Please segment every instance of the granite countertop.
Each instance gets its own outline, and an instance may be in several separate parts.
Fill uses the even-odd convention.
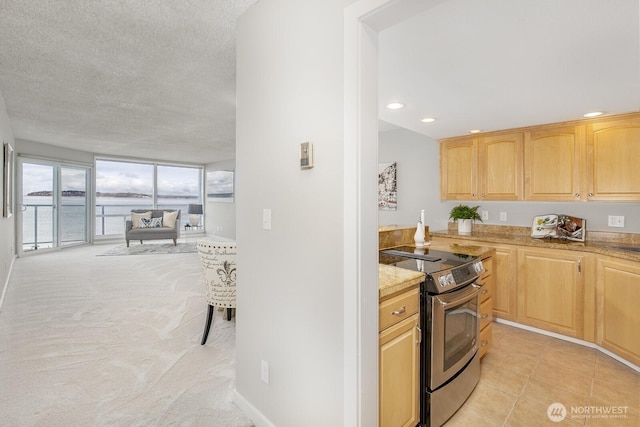
[[[424,281],[424,273],[414,271],[389,265],[379,264],[379,299],[383,299],[389,296],[408,290]],[[495,252],[495,249],[483,246],[465,245],[461,245],[453,243],[439,242],[433,242],[427,247],[437,250],[441,250],[467,254],[474,256],[483,257],[491,255]]]
[[[618,238],[614,238],[606,240],[589,240],[582,242],[577,242],[547,239],[541,239],[533,238],[529,235],[515,233],[511,235],[508,231],[509,227],[504,227],[507,232],[473,232],[469,235],[460,235],[454,230],[430,231],[430,237],[439,237],[454,238],[460,240],[468,240],[504,244],[524,246],[536,248],[557,249],[586,252],[610,256],[632,261],[640,262],[640,252],[616,249],[610,246],[640,246],[636,239],[637,235],[630,235],[624,239]]]

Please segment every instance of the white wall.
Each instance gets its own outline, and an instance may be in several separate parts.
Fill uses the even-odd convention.
[[[378,154],[380,163],[397,162],[398,203],[396,211],[378,210],[379,225],[388,225],[393,224],[415,226],[420,217],[420,210],[425,209],[425,223],[433,230],[445,229],[450,207],[440,201],[439,172],[439,144],[433,139],[406,129],[380,132]]]
[[[217,202],[211,201],[207,197],[205,207],[205,229],[208,236],[219,236],[231,239],[236,239],[236,202],[229,203],[225,202]],[[206,171],[235,170],[236,166],[235,160],[228,160],[207,164],[205,170]],[[206,192],[206,173],[205,175],[205,194]]]
[[[296,0],[261,0],[240,18],[237,45],[237,84],[236,185],[238,265],[236,376],[236,402],[252,408],[252,417],[257,425],[298,426],[339,426],[343,424],[343,253],[342,249],[343,135],[343,10],[349,0],[303,2]],[[314,145],[315,167],[309,170],[299,169],[299,143],[310,140]],[[270,385],[260,380],[261,359],[270,363]],[[262,229],[263,208],[272,209],[272,229]]]
[[[53,159],[92,165],[94,164],[94,154],[90,152],[65,148],[43,143],[19,139],[17,141],[17,152],[23,155],[31,156],[37,158]]]
[[[14,224],[15,215],[8,218],[2,217],[2,208],[0,205],[0,308],[1,310],[3,297],[5,293],[12,263],[13,263],[15,251],[15,222]],[[8,143],[12,145],[14,149],[14,157],[17,152],[15,151],[16,147],[14,138],[6,108],[1,92],[0,94],[0,158],[3,159],[3,143]],[[3,166],[0,165],[0,195],[3,195],[4,181]],[[4,163],[0,159],[0,163]]]
[[[462,203],[480,207],[479,211],[486,210],[489,214],[489,220],[484,224],[524,226],[531,226],[533,216],[550,213],[569,214],[587,219],[587,230],[629,233],[640,233],[640,203],[574,202],[543,202],[449,201],[441,202],[439,191],[439,150],[437,142],[432,139],[404,129],[379,133],[379,162],[398,161],[398,211],[379,211],[379,224],[384,225],[393,224],[414,225],[419,216],[420,209],[426,209],[426,222],[432,231],[446,229],[450,208]],[[625,215],[625,228],[608,227],[607,222],[608,215]],[[500,212],[507,212],[507,221],[500,221]]]

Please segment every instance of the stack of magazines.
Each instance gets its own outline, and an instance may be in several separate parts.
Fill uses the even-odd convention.
[[[586,220],[581,218],[573,217],[568,215],[548,214],[546,215],[536,216],[533,218],[532,233],[532,237],[537,238],[552,238],[584,242],[585,238]]]

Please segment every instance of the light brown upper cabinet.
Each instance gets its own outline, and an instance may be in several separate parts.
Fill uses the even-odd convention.
[[[445,142],[441,142],[440,147],[441,194],[441,199],[446,200],[475,200],[477,197],[477,139],[469,137],[463,137],[461,138],[449,139]]]
[[[570,201],[640,201],[640,112],[602,118],[551,124],[441,140],[440,144],[441,200],[501,200]]]
[[[524,166],[525,200],[552,201],[576,201],[586,199],[583,182],[585,157],[584,152],[584,126],[564,126],[562,127],[541,127],[524,133],[525,159]]]
[[[478,200],[522,200],[523,176],[523,134],[519,132],[492,136],[486,136],[479,139],[478,185],[479,195]]]
[[[586,138],[587,150],[587,166],[588,200],[615,201],[640,201],[640,114],[634,114],[618,120],[604,120],[592,123],[587,126]]]
[[[522,133],[514,133],[486,136],[481,138],[465,137],[443,140],[440,145],[441,163],[441,199],[446,200],[522,200],[522,186],[523,138]]]

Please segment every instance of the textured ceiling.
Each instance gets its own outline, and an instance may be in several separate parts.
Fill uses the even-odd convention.
[[[18,138],[108,155],[130,156],[162,160],[206,163],[235,157],[235,33],[237,17],[257,0],[110,0],[98,1],[80,0],[46,1],[0,0],[0,91],[4,98],[14,134]]]

